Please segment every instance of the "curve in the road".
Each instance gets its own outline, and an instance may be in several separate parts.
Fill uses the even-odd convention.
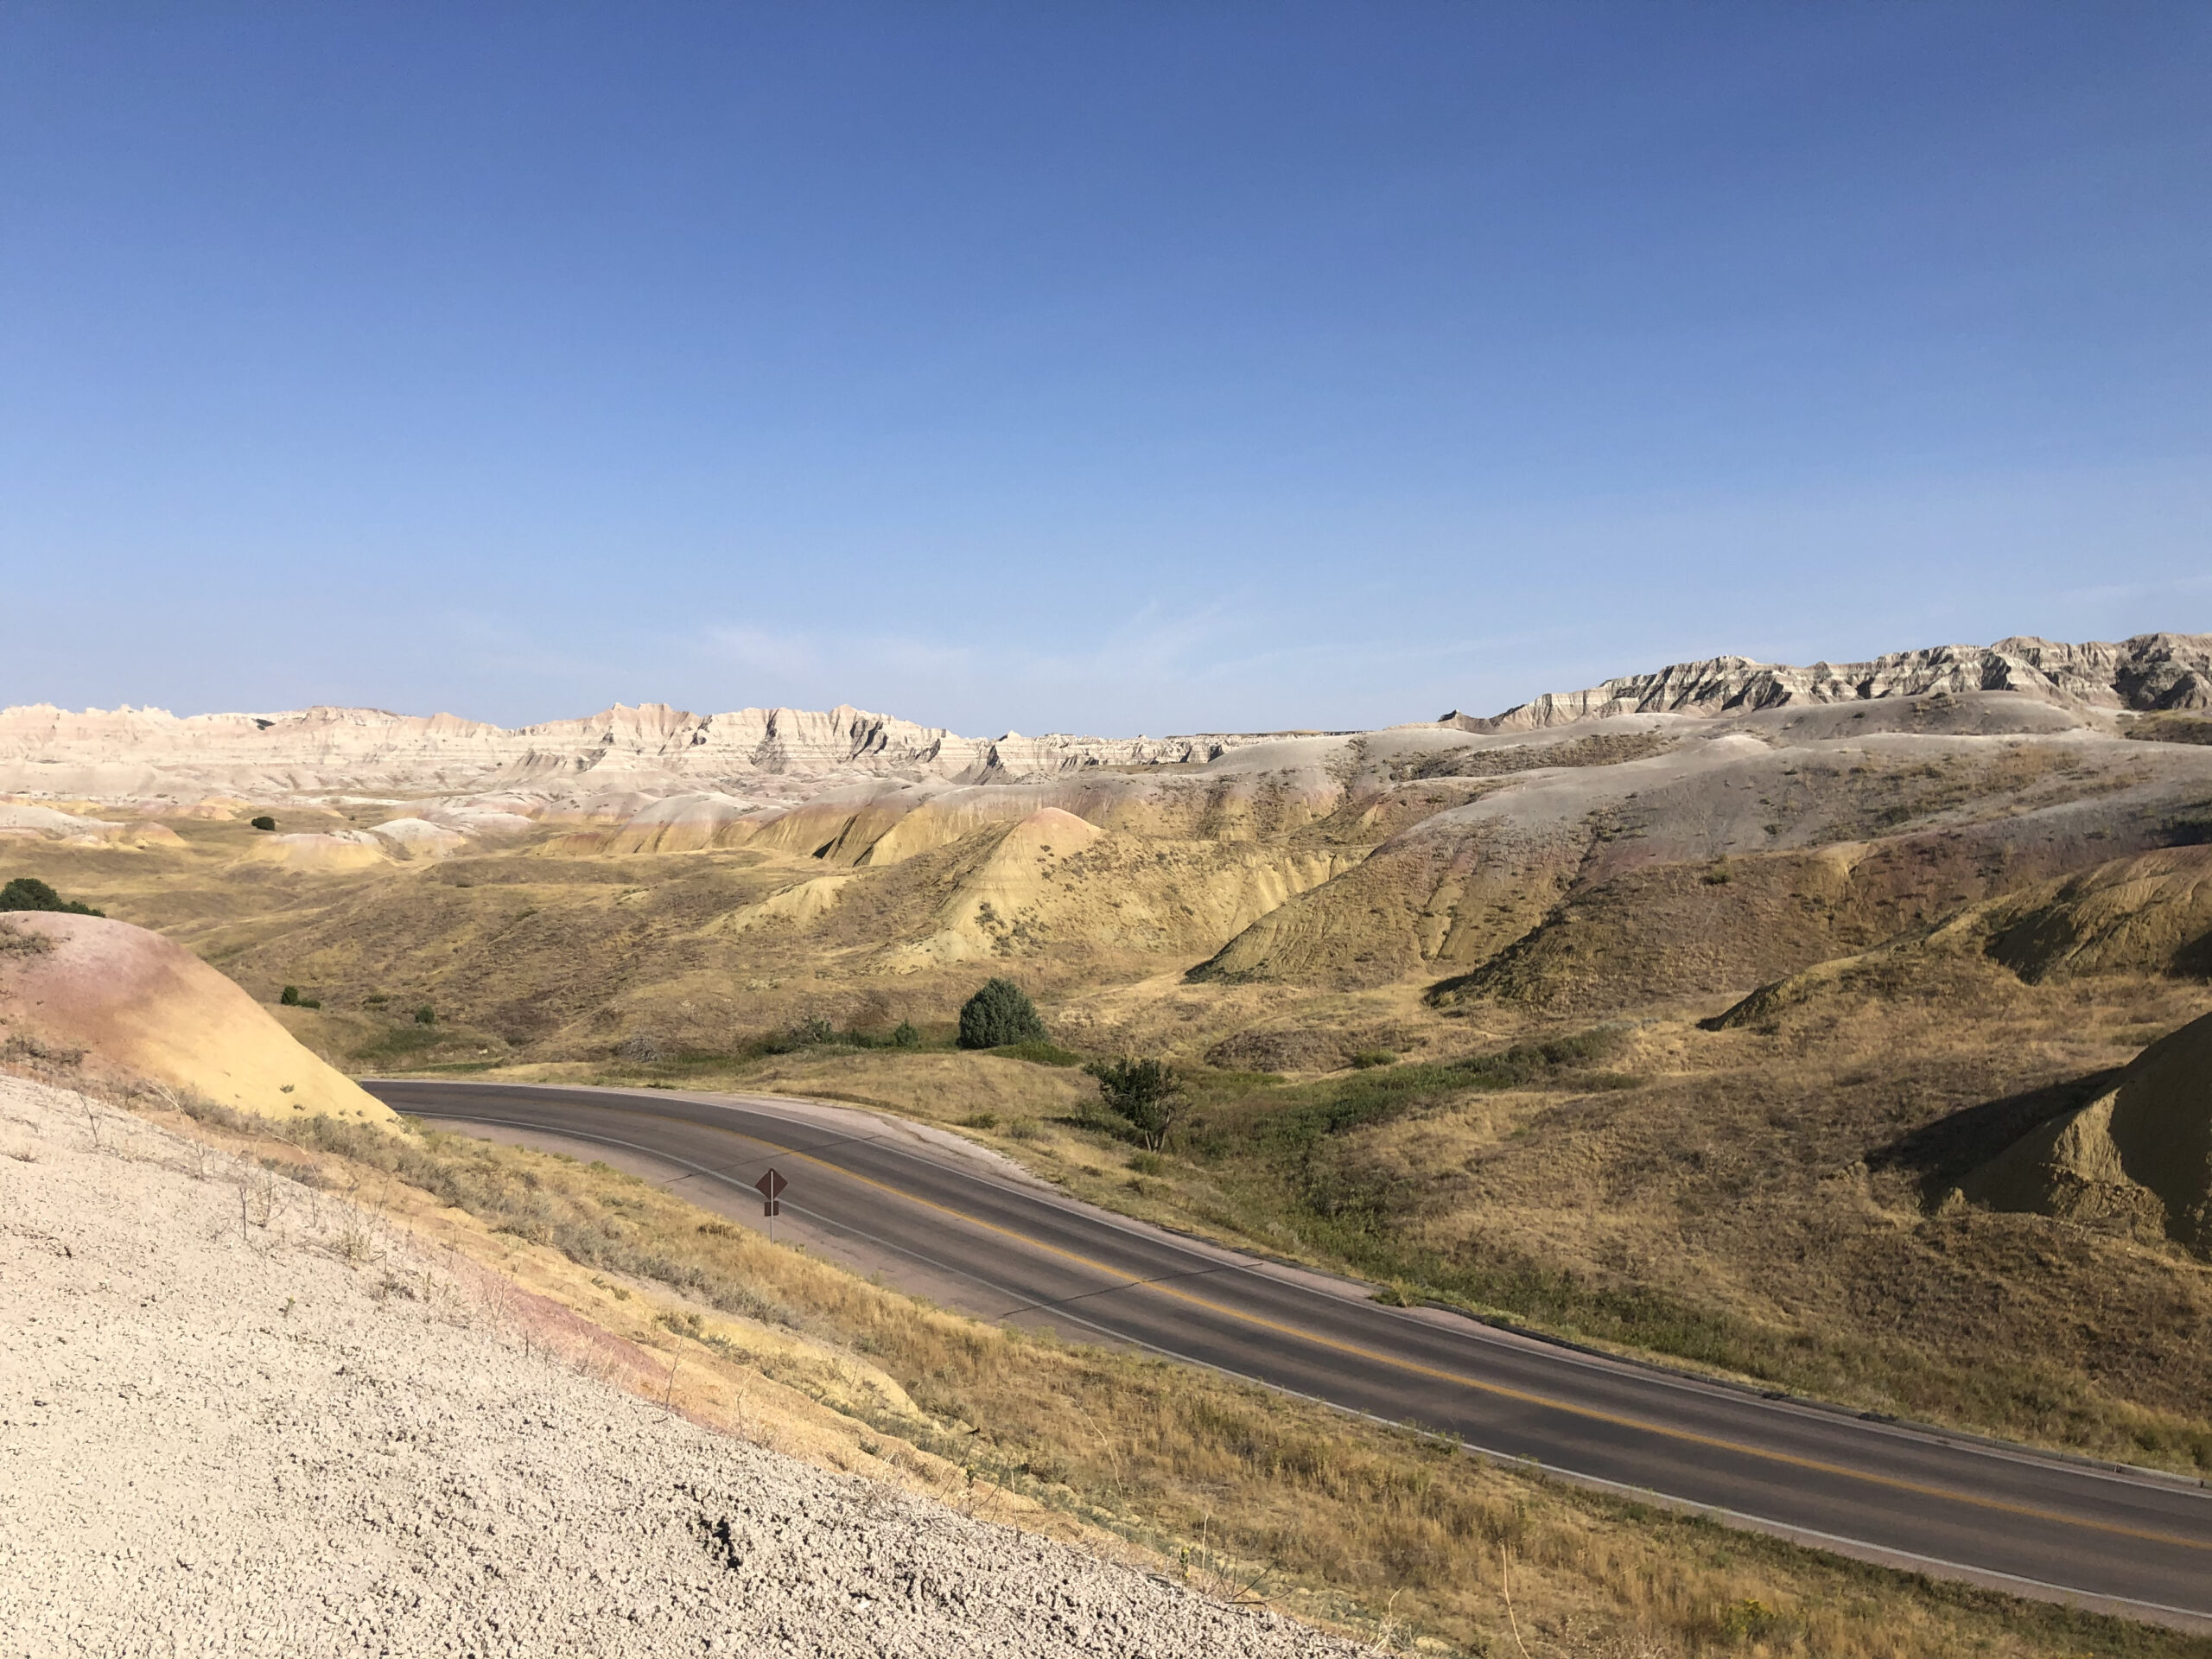
[[[2212,1498],[2197,1482],[2094,1465],[1854,1416],[1548,1344],[1459,1318],[1382,1306],[1347,1287],[1116,1217],[890,1131],[836,1132],[800,1103],[768,1098],[439,1080],[389,1080],[365,1085],[400,1111],[626,1148],[696,1177],[746,1192],[771,1158],[810,1166],[784,1204],[803,1223],[968,1281],[1004,1302],[971,1306],[996,1318],[1045,1317],[1361,1413],[1454,1436],[1474,1448],[1865,1556],[2192,1628],[2212,1630]]]

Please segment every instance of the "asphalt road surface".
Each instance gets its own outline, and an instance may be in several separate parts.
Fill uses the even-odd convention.
[[[1359,1287],[1224,1250],[1083,1206],[976,1154],[868,1114],[775,1098],[455,1081],[391,1080],[365,1085],[398,1110],[535,1144],[588,1149],[761,1226],[753,1183],[772,1163],[789,1179],[780,1235],[883,1271],[887,1280],[994,1319],[1051,1324],[1077,1337],[1138,1345],[1391,1421],[1421,1425],[1500,1458],[1527,1460],[1564,1476],[1680,1504],[1847,1554],[2194,1629],[2212,1630],[2212,1494],[2202,1483],[2063,1460],[1721,1386],[1534,1339],[1437,1310],[1392,1309],[1368,1300]]]

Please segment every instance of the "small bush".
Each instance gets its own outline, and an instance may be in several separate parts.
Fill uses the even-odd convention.
[[[902,1020],[889,1035],[892,1046],[903,1049],[912,1049],[919,1046],[921,1039],[919,1031],[909,1021]]]
[[[801,1020],[791,1028],[790,1035],[796,1046],[812,1046],[828,1044],[836,1040],[836,1032],[830,1021],[823,1017],[815,1014]]]
[[[264,815],[255,817],[250,820],[250,825],[255,830],[265,832],[273,832],[278,827],[272,817]]]
[[[970,1115],[960,1120],[962,1127],[987,1131],[995,1128],[999,1120],[995,1113],[985,1111]]]
[[[1185,1103],[1183,1082],[1170,1065],[1156,1059],[1125,1058],[1118,1061],[1093,1063],[1084,1070],[1098,1081],[1104,1104],[1137,1135],[1148,1151],[1160,1151]]]
[[[436,1024],[437,1016],[433,1007],[426,1005],[417,1008],[412,1015],[415,1024],[428,1027]]]
[[[18,876],[0,887],[0,912],[39,912],[102,916],[105,912],[79,902],[64,900],[55,889],[41,879]]]
[[[1398,1056],[1388,1050],[1374,1049],[1356,1052],[1350,1058],[1350,1064],[1353,1068],[1363,1070],[1395,1065]]]
[[[1048,1042],[1048,1033],[1032,1001],[1013,981],[994,976],[965,1002],[959,1015],[958,1045],[963,1049],[993,1049],[1029,1042]]]
[[[282,1006],[299,1006],[301,1000],[300,990],[296,985],[287,984],[282,988],[279,1001]]]

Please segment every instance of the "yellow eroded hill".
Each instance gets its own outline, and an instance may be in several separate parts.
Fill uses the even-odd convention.
[[[2212,845],[2167,849],[2104,865],[1996,900],[1970,921],[1987,934],[1987,954],[2029,980],[2094,972],[2133,970],[2202,976],[2212,964]]]
[[[0,1032],[19,1054],[67,1059],[118,1081],[147,1082],[193,1090],[227,1108],[274,1117],[302,1112],[396,1124],[391,1110],[302,1046],[244,989],[168,938],[119,921],[72,913],[13,913],[0,922]]]
[[[1999,1209],[2039,1211],[2087,1221],[2113,1219],[2141,1223],[2202,1253],[2212,1254],[2212,1016],[2206,1015],[2151,1046],[2123,1071],[2115,1087],[2081,1108],[2030,1133],[1961,1183],[1965,1196]]]

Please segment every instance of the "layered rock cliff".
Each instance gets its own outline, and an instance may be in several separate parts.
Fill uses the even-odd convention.
[[[1525,730],[1626,715],[1672,714],[1708,717],[1802,703],[1835,703],[1943,693],[2004,690],[2061,704],[2115,711],[2159,712],[2212,709],[2212,634],[2154,633],[2113,643],[2063,644],[2031,637],[2012,637],[1988,646],[1952,645],[1891,653],[1868,662],[1793,667],[1732,656],[1668,666],[1652,673],[1620,677],[1585,690],[1545,695],[1492,718],[1446,715],[1447,721],[1471,731]]]
[[[1223,734],[1110,740],[1067,735],[975,739],[842,705],[824,712],[762,708],[702,715],[651,703],[617,706],[590,717],[510,729],[445,715],[410,716],[372,709],[319,707],[291,712],[181,716],[156,709],[69,711],[42,704],[0,710],[0,793],[92,800],[189,800],[225,794],[254,798],[334,791],[457,795],[520,791],[556,806],[618,791],[650,798],[715,787],[760,802],[800,798],[836,784],[884,778],[969,782],[1039,780],[1095,767],[1205,762],[1254,739]]]
[[[1121,769],[1207,766],[1238,752],[1295,737],[1356,737],[1357,734],[1220,734],[1116,739],[1058,734],[977,739],[843,705],[824,711],[751,708],[705,715],[649,703],[513,729],[454,717],[327,707],[268,714],[175,715],[156,709],[69,711],[42,704],[0,710],[0,796],[174,806],[219,797],[264,800],[304,796],[442,797],[450,804],[542,819],[626,819],[652,802],[703,792],[725,797],[728,812],[796,804],[851,785],[1042,784]],[[1545,696],[1488,719],[1451,715],[1430,725],[1476,733],[1516,733],[1635,715],[1718,719],[1782,708],[1971,693],[2006,692],[2074,714],[2212,710],[2212,635],[2156,634],[2071,645],[2029,638],[1897,652],[1864,663],[1792,667],[1728,656],[1616,679],[1586,690]]]

